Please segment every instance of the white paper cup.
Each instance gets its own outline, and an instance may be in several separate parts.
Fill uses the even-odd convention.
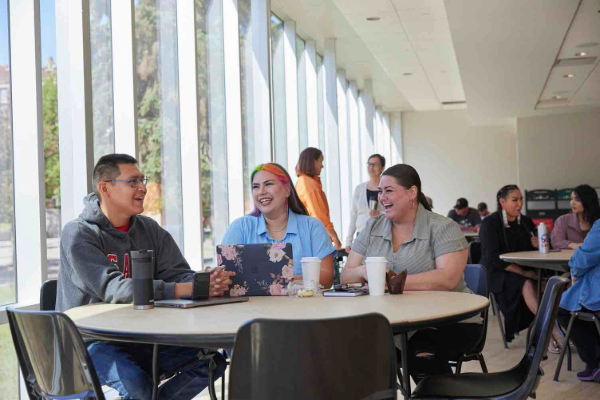
[[[319,288],[320,282],[320,278],[321,260],[317,257],[303,257],[301,261],[302,265],[303,284],[304,288],[309,289],[315,290]]]
[[[384,295],[385,291],[385,278],[387,265],[387,261],[385,257],[368,257],[365,261],[367,271],[367,275],[369,288],[369,294],[375,296],[379,296]]]

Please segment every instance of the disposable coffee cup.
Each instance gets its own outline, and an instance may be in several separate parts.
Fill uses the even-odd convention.
[[[301,260],[302,267],[303,283],[305,289],[314,290],[318,290],[320,283],[320,278],[321,260],[317,257],[303,257]]]
[[[370,199],[369,202],[369,210],[372,211],[377,209],[377,207],[378,201],[375,199]]]
[[[369,294],[375,296],[380,296],[384,295],[385,291],[385,280],[387,264],[387,261],[385,257],[366,257],[365,263],[367,271],[367,275],[369,288]]]
[[[153,250],[140,250],[138,251],[131,251],[132,272],[133,284],[133,302],[134,310],[146,310],[154,308],[153,270]]]

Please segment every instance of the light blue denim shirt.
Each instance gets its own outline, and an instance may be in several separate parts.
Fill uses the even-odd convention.
[[[577,281],[568,290],[563,293],[560,305],[563,308],[570,311],[577,311],[584,307],[590,310],[595,311],[600,310],[600,220],[597,220],[584,240],[582,246],[576,250],[569,262],[572,277],[577,278]]]
[[[292,210],[289,210],[289,216],[285,236],[279,243],[292,243],[294,266],[294,274],[298,275],[302,275],[302,269],[300,261],[303,257],[317,257],[322,259],[336,251],[322,222],[315,218],[304,215],[295,214]],[[277,243],[277,241],[270,236],[265,223],[264,214],[257,217],[248,215],[237,219],[231,224],[223,239],[221,244],[260,244]]]

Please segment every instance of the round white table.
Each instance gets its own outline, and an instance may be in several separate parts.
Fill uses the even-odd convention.
[[[509,253],[500,255],[500,259],[510,263],[514,263],[518,265],[536,268],[538,277],[537,292],[538,304],[541,297],[541,270],[544,269],[562,272],[569,272],[570,270],[568,264],[575,250],[566,250],[554,251],[544,254],[540,254],[538,249],[533,251],[525,251]]]
[[[451,324],[477,315],[489,306],[488,298],[471,294],[439,291],[435,292],[406,292],[402,295],[364,296],[348,298],[318,296],[310,298],[278,297],[253,297],[247,302],[186,309],[156,308],[149,310],[133,310],[132,304],[92,304],[71,309],[65,312],[74,322],[84,337],[88,339],[124,341],[142,343],[202,347],[233,348],[236,333],[240,327],[251,320],[258,318],[285,319],[323,319],[347,317],[370,313],[381,313],[388,319],[394,333],[402,335],[402,350],[407,348],[407,332],[421,328]],[[403,373],[405,398],[410,397],[410,377],[408,373]],[[402,367],[408,369],[407,351],[402,351]]]

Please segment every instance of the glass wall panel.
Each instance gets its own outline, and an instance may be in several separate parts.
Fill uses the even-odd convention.
[[[195,0],[196,4],[198,75],[200,156],[202,179],[203,240],[204,252],[204,265],[214,266],[215,243],[220,243],[228,226],[228,220],[227,157],[226,124],[224,74],[223,23],[223,9],[222,0]]]
[[[91,53],[93,113],[94,147],[94,164],[101,156],[114,152],[114,121],[113,98],[113,78],[111,31],[111,0],[90,0],[90,31]]]
[[[305,50],[306,46],[305,41],[298,36],[296,36],[296,51],[297,69],[298,101],[298,113],[299,145],[300,151],[308,147],[307,114],[307,97],[306,74]]]
[[[0,306],[16,302],[16,272],[14,232],[13,161],[12,145],[10,73],[8,7],[7,0],[0,0]],[[0,325],[0,380],[0,387],[2,391],[2,398],[11,399],[17,399],[19,395],[18,386],[18,372],[17,361],[8,324]]]
[[[183,252],[182,196],[181,191],[181,165],[179,119],[179,107],[176,6],[176,0],[139,0],[135,5],[136,72],[137,76],[137,102],[138,134],[140,170],[149,178],[144,214],[153,218],[172,235]]]
[[[319,141],[319,148],[323,153],[327,154],[326,143],[326,137],[324,115],[324,78],[323,57],[317,54],[316,60],[317,64],[317,95],[318,117]],[[323,179],[322,182],[323,190],[326,191],[326,179]]]
[[[14,229],[14,209],[12,133],[11,118],[11,90],[9,52],[9,42],[8,9],[7,0],[0,0],[0,306],[16,302],[16,273]],[[2,379],[0,376],[0,387],[4,387]]]
[[[285,70],[284,47],[284,27],[283,22],[276,16],[272,13],[270,22],[271,30],[271,81],[274,136],[275,161],[281,165],[287,166],[287,134],[285,88]]]
[[[42,78],[43,121],[44,139],[45,185],[46,215],[47,258],[48,266],[48,279],[56,279],[58,274],[60,253],[59,247],[61,230],[60,205],[60,174],[58,105],[56,50],[55,17],[54,0],[40,1],[41,44],[42,54],[41,62]]]
[[[244,206],[245,212],[248,213],[253,209],[249,178],[251,170],[257,165],[271,160],[258,159],[254,140],[256,136],[252,128],[254,126],[253,97],[253,62],[252,29],[251,0],[238,0],[239,35],[240,53],[241,97],[242,123],[243,157]]]

